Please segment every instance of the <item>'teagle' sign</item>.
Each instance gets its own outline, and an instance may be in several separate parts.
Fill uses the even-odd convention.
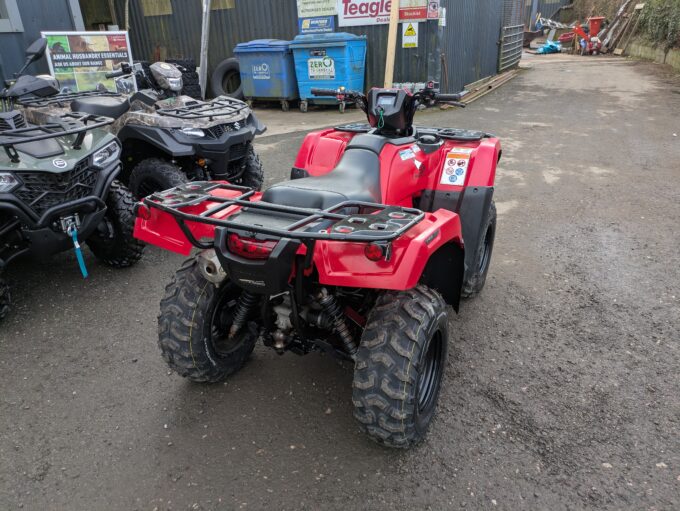
[[[392,0],[338,0],[338,16],[339,26],[358,26],[389,23]]]
[[[399,1],[399,18],[401,21],[412,20],[426,20],[428,13],[428,0],[337,0],[337,8],[338,12],[339,26],[358,26],[390,23],[389,22],[391,7],[393,1]]]

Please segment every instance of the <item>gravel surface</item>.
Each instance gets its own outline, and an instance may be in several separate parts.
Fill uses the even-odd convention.
[[[83,283],[71,253],[44,263],[17,262],[9,272],[16,305],[0,332],[0,509],[7,510],[363,509],[678,509],[680,505],[680,345],[680,229],[680,81],[653,65],[603,58],[554,57],[528,59],[534,67],[463,111],[430,111],[419,116],[419,123],[476,128],[494,132],[503,140],[504,154],[497,181],[498,231],[493,262],[485,291],[451,316],[452,348],[437,416],[426,443],[406,453],[382,449],[359,434],[351,416],[351,369],[321,355],[281,357],[259,346],[247,367],[223,385],[195,386],[168,372],[156,347],[156,315],[162,290],[182,258],[150,247],[140,265],[124,272],[107,269],[85,253],[92,277]],[[260,139],[258,146],[271,184],[286,177],[304,133],[299,132]]]

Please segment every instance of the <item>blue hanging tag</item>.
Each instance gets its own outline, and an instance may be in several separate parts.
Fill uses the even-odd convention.
[[[85,265],[84,259],[80,245],[78,241],[78,236],[77,229],[74,224],[70,226],[69,231],[73,242],[77,260],[82,274],[84,279],[88,277],[88,273],[87,269]]]

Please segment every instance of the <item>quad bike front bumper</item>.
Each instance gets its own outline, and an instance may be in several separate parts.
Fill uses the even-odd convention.
[[[71,239],[64,231],[60,220],[77,215],[79,220],[79,238],[84,241],[96,230],[106,213],[105,199],[112,183],[121,170],[120,163],[116,162],[103,169],[88,169],[84,172],[77,169],[65,172],[61,181],[56,181],[53,174],[46,175],[41,181],[40,173],[32,172],[28,173],[16,172],[15,174],[23,183],[12,192],[0,194],[0,214],[8,220],[0,228],[0,238],[5,246],[0,252],[0,267],[5,265],[20,255],[41,259],[69,249],[74,245]]]
[[[256,136],[265,132],[266,128],[257,118],[254,114],[250,114],[246,120],[216,125],[209,128],[201,129],[204,135],[201,137],[188,135],[178,128],[172,128],[131,124],[124,126],[117,135],[123,145],[128,140],[141,140],[174,158],[178,158],[191,156],[208,160],[210,168],[216,176],[226,175],[229,163],[240,160],[246,156],[248,144],[252,142]]]

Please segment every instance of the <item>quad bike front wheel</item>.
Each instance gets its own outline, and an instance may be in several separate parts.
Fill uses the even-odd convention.
[[[135,200],[129,190],[119,182],[114,181],[109,189],[109,193],[105,201],[107,208],[106,215],[93,234],[86,240],[89,247],[96,257],[112,267],[123,268],[131,266],[140,260],[143,253],[144,245],[134,237],[135,214],[134,210]]]
[[[363,431],[377,442],[389,447],[408,448],[420,442],[425,436],[435,411],[447,356],[448,331],[446,306],[440,294],[425,286],[420,285],[413,289],[400,292],[388,291],[380,296],[369,316],[356,357],[353,386],[354,415]]]
[[[0,275],[0,322],[6,317],[9,312],[11,305],[11,297],[10,290],[9,286],[4,279]]]
[[[485,284],[490,265],[495,238],[497,214],[495,204],[492,200],[489,208],[485,223],[481,228],[482,237],[476,252],[473,267],[463,284],[462,295],[466,299],[474,296],[482,290]]]
[[[257,191],[260,191],[264,182],[264,173],[263,166],[259,157],[255,151],[252,144],[248,144],[246,155],[240,162],[242,172],[239,178],[229,181],[233,184],[247,187]]]
[[[180,186],[188,182],[187,176],[180,167],[168,161],[157,158],[148,158],[138,163],[131,172],[129,180],[129,187],[134,196],[141,199],[157,192]]]
[[[159,345],[163,357],[172,370],[194,382],[211,383],[222,381],[239,370],[245,363],[252,352],[258,337],[257,324],[249,320],[233,335],[229,334],[242,290],[226,279],[218,287],[204,277],[199,267],[198,258],[194,257],[186,261],[176,273],[171,283],[167,286],[161,303],[159,319]]]

